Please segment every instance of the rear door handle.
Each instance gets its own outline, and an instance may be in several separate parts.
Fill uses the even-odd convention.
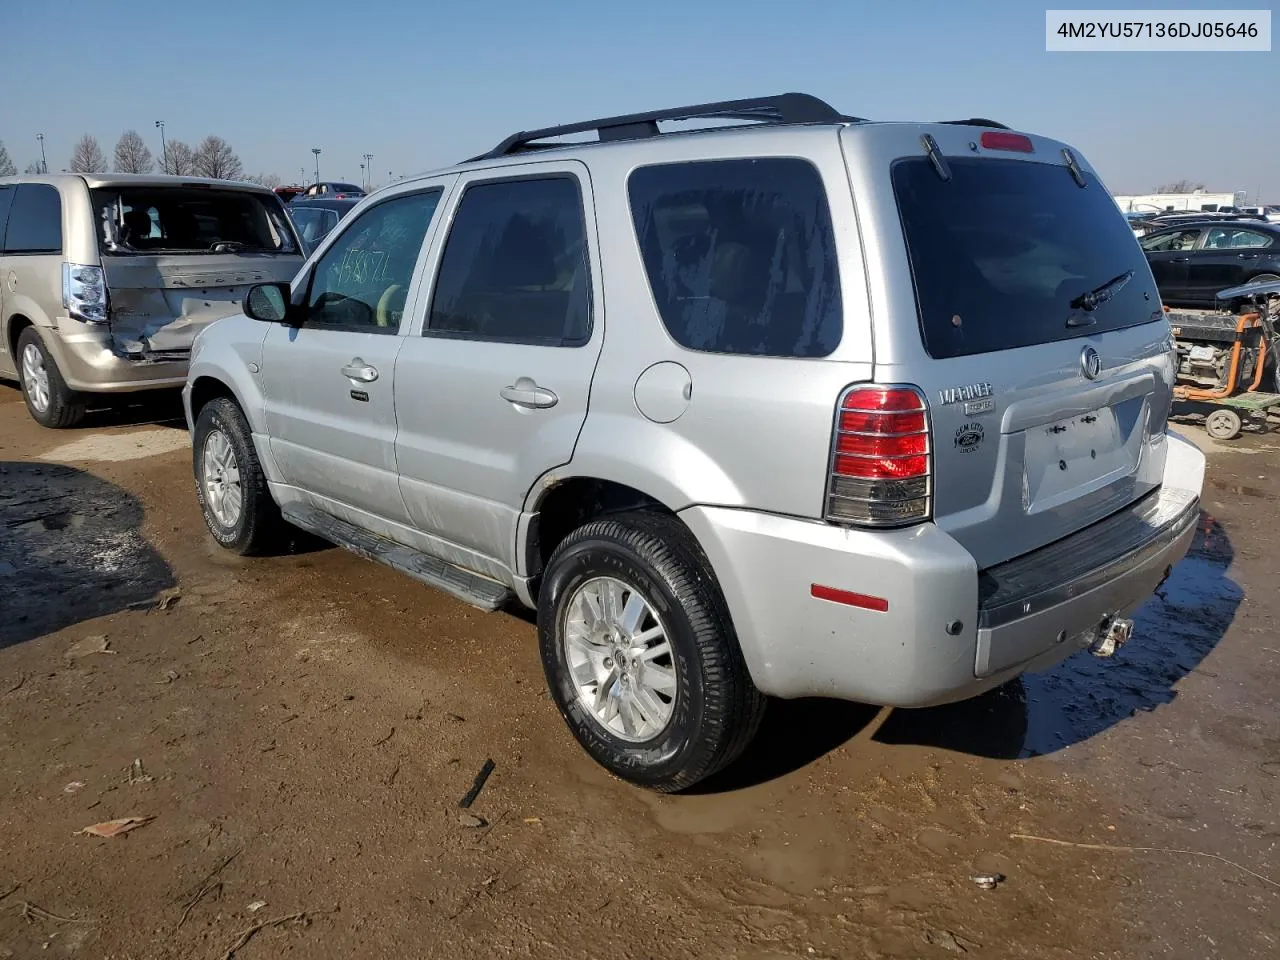
[[[1243,260],[1253,259],[1257,259],[1259,255],[1255,253],[1241,253],[1237,255],[1239,259],[1245,259]]]
[[[1170,262],[1188,262],[1190,259],[1190,257],[1180,257],[1176,258],[1171,258]]]
[[[538,386],[532,378],[520,377],[511,385],[507,385],[500,390],[500,397],[518,406],[537,409],[553,407],[558,401],[558,396],[551,390]]]
[[[379,374],[376,368],[364,362],[361,358],[357,357],[352,359],[349,363],[341,368],[342,375],[355,381],[368,383],[376,380]]]

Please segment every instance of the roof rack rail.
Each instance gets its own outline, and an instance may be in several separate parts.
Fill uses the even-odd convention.
[[[793,92],[774,96],[707,103],[598,119],[528,131],[517,132],[504,140],[491,150],[470,160],[493,159],[526,150],[554,147],[563,144],[538,144],[533,141],[576,133],[596,131],[600,142],[645,138],[660,135],[657,122],[696,119],[754,120],[766,124],[790,124],[855,122],[862,119],[844,115],[824,101],[811,95]]]
[[[956,125],[978,126],[1002,129],[1010,129],[1007,125],[990,119],[982,118],[968,118],[970,119],[941,121],[941,123]]]

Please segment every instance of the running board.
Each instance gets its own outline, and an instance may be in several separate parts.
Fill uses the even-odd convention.
[[[282,515],[287,522],[340,546],[363,558],[380,562],[485,611],[497,611],[515,596],[513,592],[501,583],[367,531],[313,507],[291,504],[282,508]]]

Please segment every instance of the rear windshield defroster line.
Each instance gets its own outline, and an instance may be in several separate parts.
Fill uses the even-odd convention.
[[[924,347],[934,359],[970,355],[1077,338],[1148,322],[1158,315],[1160,301],[1148,265],[1127,222],[1101,184],[1086,173],[1086,189],[1081,189],[1062,165],[986,158],[949,158],[953,178],[943,182],[926,157],[898,160],[890,172],[909,257]],[[1132,270],[1132,278],[1105,301],[1095,303],[1082,295]]]

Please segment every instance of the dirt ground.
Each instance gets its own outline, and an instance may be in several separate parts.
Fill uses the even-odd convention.
[[[1192,554],[1139,616],[1135,638],[1111,661],[1084,655],[960,706],[904,713],[819,701],[772,703],[761,738],[747,758],[693,795],[658,797],[612,779],[580,752],[545,693],[531,622],[516,615],[478,613],[388,569],[304,540],[287,556],[247,561],[220,553],[205,534],[194,500],[187,435],[172,398],[92,418],[81,430],[49,432],[30,422],[16,390],[0,385],[0,958],[335,958],[340,957],[773,958],[1256,958],[1280,956],[1280,641],[1276,628],[1277,437],[1249,437],[1219,447],[1191,425],[1185,431],[1212,449],[1203,523]],[[496,766],[471,810],[483,825],[461,824],[459,802],[488,758]],[[155,818],[113,840],[77,833],[92,824],[126,816]],[[991,891],[970,879],[981,872],[1005,876]]]

